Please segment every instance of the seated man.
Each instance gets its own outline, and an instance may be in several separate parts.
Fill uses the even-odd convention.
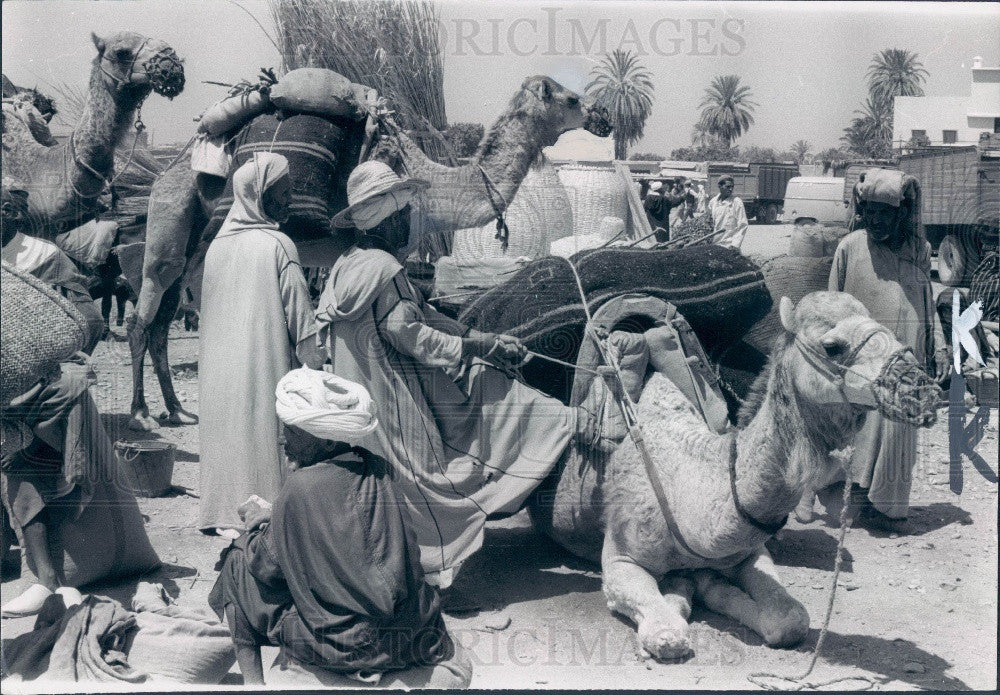
[[[268,674],[268,685],[368,685],[447,688],[467,687],[472,670],[444,627],[437,591],[424,582],[417,546],[405,507],[394,488],[391,470],[385,460],[351,444],[378,427],[369,395],[363,387],[325,372],[301,368],[288,373],[277,385],[277,412],[285,427],[285,449],[293,468],[271,510],[253,499],[240,509],[248,530],[224,552],[221,572],[208,603],[229,623],[239,662],[246,684],[264,684],[260,645],[280,646],[280,654]]]

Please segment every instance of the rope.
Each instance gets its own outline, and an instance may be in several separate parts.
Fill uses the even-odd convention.
[[[846,534],[848,527],[847,519],[852,483],[849,469],[844,465],[845,475],[843,502],[839,520],[840,526],[831,588],[825,616],[810,663],[804,672],[797,676],[784,676],[769,672],[757,672],[749,674],[747,678],[750,682],[766,690],[778,690],[783,688],[761,680],[768,677],[796,685],[787,689],[794,691],[809,689],[816,689],[836,683],[848,681],[862,681],[868,684],[863,690],[871,689],[877,683],[874,678],[867,676],[845,676],[819,682],[806,682],[805,680],[813,671],[821,654],[829,628],[842,562]]]

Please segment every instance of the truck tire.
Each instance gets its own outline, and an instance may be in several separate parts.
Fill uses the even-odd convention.
[[[764,223],[769,225],[777,223],[778,213],[778,206],[772,202],[764,207]]]
[[[967,260],[963,244],[955,234],[948,234],[942,240],[938,249],[938,274],[941,284],[952,287],[961,285],[964,280]]]

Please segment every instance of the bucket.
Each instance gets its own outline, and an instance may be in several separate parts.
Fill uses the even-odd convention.
[[[176,444],[160,441],[116,441],[115,446],[115,457],[121,482],[137,496],[144,497],[160,497],[170,490],[176,448]]]

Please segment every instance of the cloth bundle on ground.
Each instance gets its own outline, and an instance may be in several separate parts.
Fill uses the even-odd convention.
[[[43,282],[2,261],[0,304],[0,313],[3,317],[3,330],[0,335],[0,405],[6,405],[15,397],[25,392],[40,379],[57,369],[58,364],[83,347],[89,332],[84,318],[71,302]]]
[[[329,238],[328,222],[331,216],[347,206],[346,193],[347,178],[357,162],[364,134],[364,123],[345,119],[332,119],[302,114],[280,120],[275,116],[266,114],[257,117],[236,136],[230,146],[233,152],[232,171],[236,170],[251,159],[254,152],[265,151],[283,155],[289,162],[292,187],[291,216],[281,229],[294,241]],[[234,200],[231,176],[203,235],[202,244],[211,240],[219,230]]]
[[[635,293],[653,296],[673,304],[684,315],[708,353],[735,342],[771,309],[771,302],[759,267],[737,251],[712,245],[700,245],[689,248],[673,250],[639,249],[603,249],[582,253],[573,258],[592,312],[613,297]],[[531,351],[574,363],[581,343],[585,318],[573,272],[565,259],[548,258],[531,263],[505,283],[483,295],[462,313],[460,321],[479,330],[511,334],[522,339]],[[565,402],[573,377],[537,359],[522,368],[528,382]]]
[[[232,666],[235,656],[228,629],[212,617],[210,613],[188,610],[171,605],[162,605],[148,611],[136,605],[136,613],[110,598],[90,595],[81,604],[67,609],[58,596],[49,597],[32,631],[4,643],[2,663],[2,677],[5,683],[30,682],[47,687],[72,683],[152,683],[217,684]]]

